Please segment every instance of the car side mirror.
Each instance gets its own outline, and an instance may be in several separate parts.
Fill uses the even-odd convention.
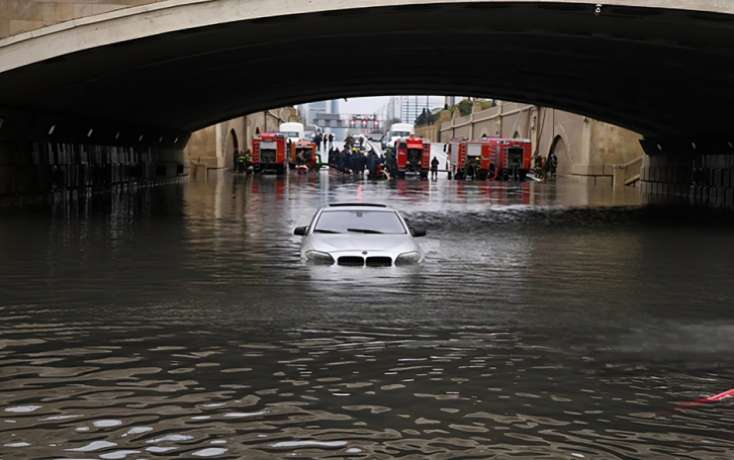
[[[411,231],[412,236],[415,237],[422,237],[426,236],[426,230],[424,229],[412,228]]]
[[[299,226],[301,227],[296,227],[293,232],[294,235],[301,236],[305,236],[307,231],[307,226]]]

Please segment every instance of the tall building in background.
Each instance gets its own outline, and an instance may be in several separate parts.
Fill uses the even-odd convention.
[[[399,107],[399,97],[393,96],[389,98],[389,99],[387,104],[383,107],[383,119],[389,122],[390,121],[399,116],[399,112],[397,111],[397,107]]]
[[[297,106],[297,110],[301,121],[305,124],[309,123],[308,109],[307,104],[301,104]]]
[[[397,119],[405,123],[415,123],[416,118],[426,109],[430,111],[435,108],[440,108],[444,106],[446,99],[442,96],[411,95],[413,96],[391,96],[388,100],[382,107],[379,112],[384,120],[388,121]]]
[[[301,104],[298,108],[302,120],[307,124],[315,124],[315,120],[322,118],[322,114],[339,114],[339,102],[338,98],[333,100],[312,102],[311,103]]]
[[[414,123],[417,117],[425,110],[431,110],[430,96],[402,96],[400,117],[403,122],[410,123]]]
[[[318,101],[306,104],[307,108],[307,124],[313,124],[315,119],[320,115],[328,112],[327,107],[327,101]]]

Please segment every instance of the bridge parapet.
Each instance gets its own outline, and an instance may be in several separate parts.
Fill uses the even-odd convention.
[[[0,0],[0,39],[68,21],[102,14],[126,8],[156,3],[164,3],[174,6],[178,4],[227,2],[223,0]],[[661,8],[675,10],[686,10],[699,13],[709,12],[716,13],[734,14],[734,3],[727,0],[606,0],[598,7],[600,11],[606,7],[622,6],[629,7]],[[467,0],[417,0],[396,2],[392,0],[302,0],[285,3],[279,0],[266,0],[282,9],[284,13],[306,12],[321,9],[324,3],[336,10],[351,8],[389,6],[393,3],[431,4],[461,2]],[[595,4],[589,0],[555,0],[559,3],[578,4]],[[508,0],[483,0],[487,3],[507,3]],[[537,3],[538,0],[515,0],[516,3]],[[261,9],[261,5],[254,5],[250,9],[256,11]],[[545,2],[549,0],[539,0]]]
[[[0,38],[34,30],[47,26],[71,20],[103,13],[123,8],[164,1],[164,0],[36,0],[0,0]]]

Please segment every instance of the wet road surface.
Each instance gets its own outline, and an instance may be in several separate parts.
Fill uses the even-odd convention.
[[[641,208],[634,189],[622,195],[574,184],[482,184],[405,181],[396,184],[359,182],[323,171],[319,176],[292,176],[287,179],[231,177],[100,196],[87,201],[0,211],[0,457],[7,459],[50,458],[412,458],[725,459],[734,457],[734,401],[706,405],[685,406],[680,403],[734,388],[734,304],[733,225],[705,216],[699,221],[684,212]],[[421,267],[378,269],[303,266],[298,259],[299,238],[291,235],[293,227],[307,223],[316,207],[334,201],[378,201],[398,207],[413,225],[426,227],[429,236],[420,240],[428,259]]]

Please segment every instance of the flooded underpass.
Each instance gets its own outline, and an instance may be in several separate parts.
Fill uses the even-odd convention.
[[[734,404],[731,398],[708,404],[689,403],[734,388],[732,223],[701,213],[641,206],[635,188],[614,195],[610,190],[561,181],[557,184],[429,181],[366,182],[324,172],[289,178],[231,176],[100,196],[86,200],[0,210],[0,457],[7,459],[48,458],[122,459],[127,458],[462,458],[725,459],[734,457]],[[314,267],[301,264],[295,226],[307,224],[317,207],[334,202],[383,202],[399,209],[411,224],[427,228],[428,236],[419,240],[428,257],[421,266],[382,268]]]

